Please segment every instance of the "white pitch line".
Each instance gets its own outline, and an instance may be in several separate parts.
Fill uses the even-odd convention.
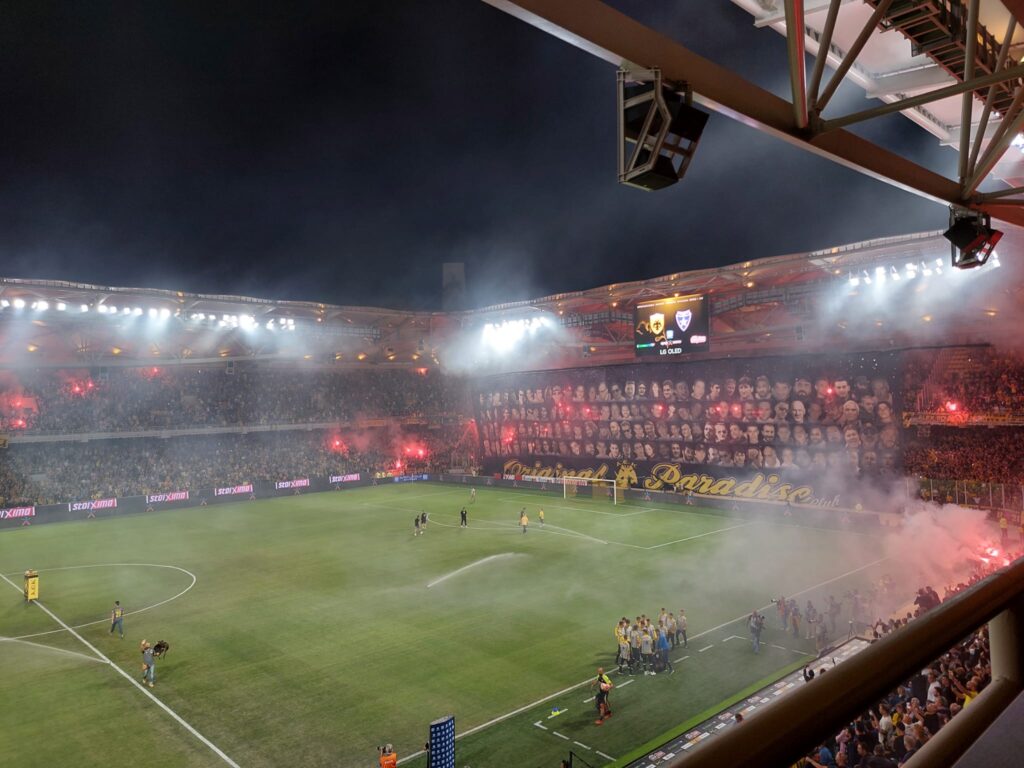
[[[534,723],[535,726],[540,728],[544,730],[548,730],[546,726],[542,725],[540,721],[538,721]]]
[[[673,661],[675,662],[672,663],[679,663],[682,661],[689,659],[690,657],[691,656],[687,655]]]
[[[181,597],[193,588],[197,581],[197,576],[186,569],[171,565],[143,563],[107,563],[98,564],[37,569],[40,573],[47,572],[107,567],[142,567],[163,568],[176,570],[186,574],[192,579],[191,583],[182,591],[171,597],[157,603],[132,611],[126,611],[125,616],[136,615],[154,609]],[[22,640],[60,633],[66,630],[59,629],[23,635],[12,639]],[[104,623],[109,620],[105,618],[94,621],[76,625],[72,629],[79,629]],[[6,574],[6,576],[19,576],[20,572]]]
[[[633,679],[629,679],[618,686],[616,687],[621,688],[625,687],[630,684],[631,684],[636,681]]]
[[[564,695],[593,682],[593,678],[589,677],[585,680],[492,719],[456,735],[455,740],[471,735],[554,699]],[[795,593],[791,596],[796,597],[864,570],[885,561],[886,556]],[[737,622],[748,618],[749,614],[745,614],[689,637],[695,640],[712,633]],[[398,760],[399,764],[423,755],[425,751],[421,750]],[[762,607],[757,610],[767,610],[771,604]],[[617,674],[617,670],[612,670],[612,674]]]
[[[745,640],[746,638],[739,636],[733,635],[731,635],[725,638],[724,638],[723,642],[726,642],[730,640],[735,639]]]
[[[573,743],[589,751],[592,751],[592,748],[580,742],[574,740]]]
[[[552,731],[552,733],[556,736],[565,740],[569,741],[571,739],[567,736],[563,735],[556,731]]]
[[[17,638],[7,637],[0,637],[0,643],[8,642],[26,645],[45,650],[78,658],[95,663],[105,663],[103,660],[83,654],[38,643],[35,643]]]
[[[600,755],[601,756],[610,761],[615,761],[615,758],[599,750],[595,750],[596,754]]]
[[[426,585],[428,589],[450,578],[475,567],[494,560],[518,557],[517,553],[502,553],[489,556],[457,569],[442,576]]]
[[[709,649],[713,648],[713,644],[698,650],[699,653],[702,653]]]
[[[39,601],[33,601],[34,604],[88,648],[101,660],[105,661],[110,667],[127,680],[140,691],[224,761],[233,768],[240,768],[231,758],[211,741],[200,733],[173,710],[143,686],[131,675],[126,672],[113,662],[49,609]],[[5,575],[0,575],[11,587],[20,593],[23,590]]]
[[[646,550],[651,550],[704,537],[745,527],[752,525],[753,521],[737,525],[705,532],[695,535],[651,546],[645,547]]]

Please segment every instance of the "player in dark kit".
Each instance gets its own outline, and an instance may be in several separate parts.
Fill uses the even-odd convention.
[[[463,507],[460,512],[460,527],[468,527],[467,511],[465,507]]]
[[[421,534],[420,517],[419,515],[414,515],[414,536],[418,536]]]

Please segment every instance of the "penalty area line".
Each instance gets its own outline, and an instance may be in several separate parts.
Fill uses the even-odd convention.
[[[143,686],[133,677],[116,664],[38,600],[32,602],[64,629],[77,639],[97,656],[97,661],[104,662],[139,690],[196,738],[204,744],[227,764],[233,768],[241,768],[230,757],[212,742],[200,733],[173,710]],[[22,589],[5,575],[0,574],[0,578],[7,582],[12,588],[21,593]]]

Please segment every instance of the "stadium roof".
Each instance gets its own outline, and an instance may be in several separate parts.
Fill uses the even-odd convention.
[[[850,319],[858,332],[847,336],[844,317],[828,328],[820,322],[823,305],[852,292],[851,279],[874,275],[878,269],[904,271],[908,263],[928,267],[949,264],[949,245],[939,232],[927,232],[731,264],[720,268],[678,272],[653,279],[608,285],[456,313],[430,313],[134,288],[118,288],[56,281],[0,280],[0,364],[8,367],[138,365],[254,360],[350,366],[389,365],[415,367],[445,364],[443,347],[465,333],[476,333],[485,323],[548,314],[568,330],[541,360],[524,358],[522,365],[552,367],[633,361],[633,307],[639,300],[683,294],[706,294],[712,303],[712,355],[778,353],[827,347],[841,338],[849,348],[997,339],[1012,329],[990,322],[1022,305],[1024,289],[1019,259],[1003,259],[996,291],[990,278],[983,291],[970,272],[957,284],[956,327],[951,330],[937,324],[902,325],[889,318],[900,302],[863,304]],[[1024,253],[1024,231],[1010,226],[1001,246],[1005,253]],[[995,268],[991,263],[973,272],[990,276]],[[960,275],[946,266],[946,280],[958,280]]]

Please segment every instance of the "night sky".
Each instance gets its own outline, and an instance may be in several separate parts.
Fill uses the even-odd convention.
[[[3,3],[0,29],[0,275],[416,309],[440,308],[440,263],[466,261],[471,303],[476,306],[944,226],[946,210],[783,144],[713,114],[687,177],[672,189],[648,194],[615,182],[615,69],[477,0],[398,2],[37,2]],[[619,0],[612,4],[780,95],[788,95],[784,38],[770,30],[755,30],[750,16],[725,0]],[[865,135],[949,175],[957,156],[900,115],[865,125]],[[866,105],[862,90],[844,85],[834,102],[836,113]]]

